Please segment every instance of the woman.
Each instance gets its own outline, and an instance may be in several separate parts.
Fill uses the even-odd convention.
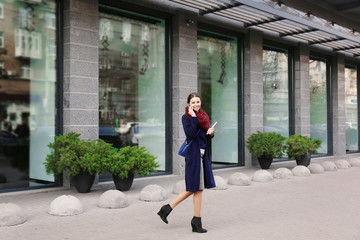
[[[158,214],[165,223],[168,223],[167,217],[170,213],[177,205],[193,194],[194,216],[192,220],[191,219],[192,232],[204,233],[208,231],[202,228],[201,217],[200,213],[202,200],[202,193],[204,188],[211,188],[215,187],[215,183],[211,166],[211,161],[209,155],[209,141],[214,135],[214,129],[210,127],[210,120],[205,111],[201,109],[201,98],[199,94],[195,93],[190,93],[187,100],[188,105],[185,109],[185,113],[182,117],[182,122],[187,141],[190,141],[195,138],[186,154],[185,159],[185,177],[186,189],[179,193],[177,197],[169,204],[163,206],[158,213]]]

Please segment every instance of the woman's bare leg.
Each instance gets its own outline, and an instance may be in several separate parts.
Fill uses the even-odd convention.
[[[194,193],[193,199],[194,211],[194,216],[197,217],[201,217],[201,212],[202,196],[202,192],[204,191],[200,190],[195,192]]]
[[[195,192],[187,191],[184,189],[184,190],[180,192],[177,196],[170,204],[170,205],[172,209],[174,208],[180,203],[194,193]]]

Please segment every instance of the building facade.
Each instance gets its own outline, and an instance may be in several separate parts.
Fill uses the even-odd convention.
[[[323,14],[332,10],[319,11],[316,17],[290,1],[255,0],[219,1],[141,0],[137,1],[83,0],[28,0],[0,0],[0,192],[52,186],[69,185],[65,178],[46,175],[43,163],[49,151],[47,145],[57,135],[73,131],[81,133],[81,138],[101,138],[117,147],[132,146],[144,146],[153,154],[157,155],[160,166],[157,174],[184,174],[184,160],[177,152],[185,137],[181,122],[189,92],[201,93],[204,108],[213,122],[218,121],[216,135],[211,144],[213,168],[257,165],[246,147],[246,139],[256,131],[274,131],[286,136],[300,134],[321,139],[323,143],[317,156],[333,155],[337,156],[359,152],[359,107],[358,103],[360,67],[360,33],[356,19],[337,23]],[[105,174],[98,177],[104,182],[110,177]]]

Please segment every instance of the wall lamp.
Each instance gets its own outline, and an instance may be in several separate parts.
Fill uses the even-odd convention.
[[[186,19],[185,21],[187,26],[191,25],[189,24],[194,24],[194,20],[189,18],[190,19]]]

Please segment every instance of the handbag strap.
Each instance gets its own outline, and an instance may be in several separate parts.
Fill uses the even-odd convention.
[[[190,145],[195,138],[196,138],[199,133],[201,129],[199,129],[195,136],[194,136],[188,144]]]

